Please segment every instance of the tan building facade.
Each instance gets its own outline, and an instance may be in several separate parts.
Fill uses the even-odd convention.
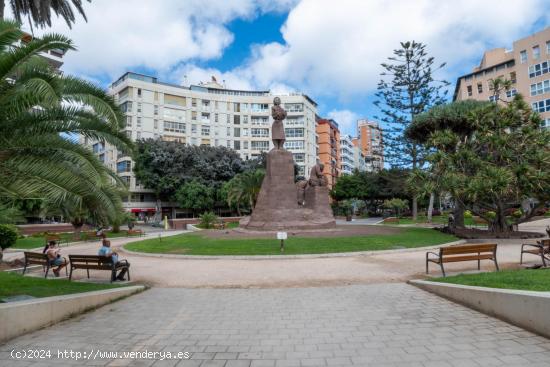
[[[510,101],[519,92],[535,111],[539,112],[544,121],[544,127],[550,128],[550,26],[546,29],[514,42],[512,49],[498,48],[485,52],[479,66],[475,67],[472,72],[458,78],[453,98],[456,101],[471,99],[486,101],[491,101],[495,99],[491,84],[492,80],[498,77],[512,81],[512,87],[498,98]]]
[[[369,171],[377,171],[383,169],[384,165],[384,157],[383,134],[382,129],[377,122],[366,119],[361,119],[357,121],[357,139],[354,144],[356,145],[364,156],[368,172]]]
[[[318,147],[318,161],[324,165],[324,174],[327,180],[327,184],[330,190],[334,186],[338,178],[341,174],[341,162],[340,139],[340,132],[337,124],[334,120],[328,119],[324,119],[318,118],[316,128]]]

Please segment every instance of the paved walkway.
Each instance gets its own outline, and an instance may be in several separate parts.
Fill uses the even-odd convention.
[[[123,256],[131,262],[132,280],[155,286],[170,287],[221,287],[225,288],[244,287],[294,287],[396,282],[402,282],[425,277],[425,250],[408,252],[329,258],[288,259],[282,258],[267,260],[243,260],[221,259],[215,260],[168,258],[159,258],[127,254]],[[512,240],[497,239],[484,241],[499,243],[498,260],[502,268],[518,267],[521,243],[535,242],[535,239],[523,240]],[[64,256],[71,253],[86,254],[96,254],[98,247],[97,241],[63,248]],[[475,262],[446,264],[448,275],[459,272],[472,271],[477,268]],[[550,218],[521,225],[522,229],[544,232],[544,228],[550,224]],[[112,240],[113,247],[119,247],[128,242],[140,239],[117,238]],[[527,264],[540,263],[540,259],[534,256],[525,256]],[[484,261],[482,265],[482,270],[494,271],[492,262]],[[100,272],[92,275],[98,279],[107,279],[105,272]],[[440,270],[434,265],[430,272],[435,276],[440,276]],[[85,277],[85,272],[79,271],[74,273],[76,279]],[[22,256],[22,254],[8,253],[5,257]],[[183,231],[165,233],[165,235],[175,235]]]
[[[341,287],[262,289],[178,289],[156,288],[76,318],[16,339],[0,348],[0,366],[21,365],[8,357],[13,348],[51,349],[56,358],[58,348],[82,352],[94,350],[109,351],[140,351],[189,352],[191,359],[169,361],[113,359],[81,361],[52,359],[41,365],[62,365],[197,366],[240,367],[279,366],[401,366],[405,367],[494,366],[548,366],[550,359],[550,342],[546,339],[405,284],[379,284]],[[28,366],[41,364],[27,360]]]

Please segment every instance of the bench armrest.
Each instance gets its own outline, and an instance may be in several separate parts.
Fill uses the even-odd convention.
[[[543,248],[543,245],[541,244],[522,244],[522,250],[523,248],[523,247],[528,246],[529,246],[541,249]]]
[[[427,260],[430,254],[435,255],[438,259],[440,256],[440,254],[430,251],[429,251],[427,253],[426,251],[426,256]]]

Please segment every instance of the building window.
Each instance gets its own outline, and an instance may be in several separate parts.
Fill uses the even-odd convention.
[[[248,145],[249,147],[248,141],[244,141],[243,144],[243,148],[244,150],[248,150]]]
[[[142,127],[142,119],[139,115],[137,118],[137,127],[140,128]]]
[[[166,94],[164,96],[164,104],[175,105],[175,106],[186,107],[186,98],[184,97],[174,95]]]
[[[468,86],[467,87],[467,92],[468,96],[472,96],[473,94],[472,90],[472,86],[470,85]]]
[[[507,91],[506,90],[506,94],[507,98],[511,98],[515,96],[517,94],[517,90],[514,88],[511,89]]]
[[[158,105],[154,105],[154,115],[158,115]]]
[[[192,117],[191,115],[192,120],[197,120],[197,113],[196,111],[192,111],[191,113]]]
[[[550,54],[550,41],[547,41],[546,44],[546,52],[549,56]]]
[[[541,63],[529,66],[529,77],[531,78],[545,74],[549,72],[549,68],[550,62],[546,61]]]
[[[242,109],[244,110],[242,111],[247,111],[248,109],[248,103],[243,103]]]
[[[210,114],[208,113],[202,113],[201,116],[201,121],[204,123],[209,123],[210,121]]]
[[[138,98],[141,98],[142,96],[142,91],[139,87],[137,90],[137,94]]]
[[[138,101],[137,106],[137,112],[140,113],[142,112],[142,103],[139,103]]]
[[[125,113],[128,112],[132,112],[132,101],[129,101],[122,103],[120,106],[121,111]]]
[[[546,112],[550,112],[550,99],[540,101],[532,103],[532,109],[537,112],[541,113]]]
[[[304,124],[304,117],[302,116],[289,116],[285,121],[285,126],[303,126]]]
[[[231,128],[229,127],[227,127],[226,135],[229,136],[231,135]]]
[[[202,108],[204,109],[208,109],[210,105],[210,101],[208,100],[202,100]]]
[[[527,52],[526,50],[522,50],[520,53],[520,63],[522,63],[522,64],[527,62]]]
[[[251,141],[251,149],[253,150],[257,150],[264,151],[269,149],[269,142],[267,141]]]
[[[284,145],[284,148],[287,149],[304,149],[304,141],[302,140],[298,140],[300,141],[286,141]]]
[[[304,136],[304,129],[302,128],[285,128],[285,135],[287,138],[302,137]]]
[[[215,113],[214,116],[214,120],[216,123],[219,122],[218,115],[218,113]]]
[[[234,137],[240,137],[240,128],[234,128]]]
[[[132,127],[132,116],[126,116],[126,126],[128,127]]]
[[[533,84],[530,85],[530,95],[533,96],[539,95],[545,93],[550,93],[550,80],[546,80],[541,82]]]
[[[156,119],[154,119],[154,129],[158,129],[158,120]]]
[[[165,119],[172,120],[177,120],[184,121],[185,119],[185,115],[186,111],[170,108],[164,107],[163,110],[163,116]]]
[[[538,60],[540,57],[540,47],[537,45],[532,48],[532,52],[533,58],[534,60]]]
[[[251,136],[254,137],[269,137],[269,129],[265,128],[251,128]]]
[[[298,163],[304,163],[305,161],[305,154],[303,153],[294,153],[293,156],[295,162]]]
[[[242,132],[244,133],[242,134],[244,137],[248,136],[248,128],[243,128]]]
[[[136,139],[139,139],[137,140],[141,139],[141,132],[138,131],[136,134]]]
[[[209,136],[210,134],[210,127],[208,126],[202,126],[201,131],[201,135],[205,136]]]
[[[482,94],[483,92],[483,88],[482,83],[478,83],[477,86],[478,94]]]
[[[234,124],[240,124],[240,115],[234,115]]]
[[[218,101],[214,101],[214,106],[217,111],[219,108],[219,106]]]
[[[196,98],[192,98],[191,102],[192,107],[196,107],[197,106],[197,102]]]
[[[548,119],[543,120],[542,124],[542,128],[545,129],[550,129],[550,118],[546,118]]]
[[[252,103],[251,106],[251,111],[254,112],[264,112],[268,111],[268,104],[256,103]]]
[[[92,146],[92,150],[94,153],[98,153],[103,151],[105,147],[104,144],[105,143],[97,143]]]
[[[131,161],[122,161],[117,163],[117,173],[130,172],[131,172]]]
[[[251,123],[257,125],[267,125],[269,122],[269,118],[266,116],[252,116],[251,119]],[[288,119],[287,120],[288,122]]]
[[[287,111],[290,112],[303,112],[303,103],[286,103],[284,106]]]
[[[511,72],[510,75],[510,80],[512,83],[516,83],[517,81],[516,72]]]
[[[196,124],[192,124],[192,128],[191,132],[194,134],[197,133],[197,126]]]
[[[248,116],[243,116],[243,124],[248,124]]]
[[[236,140],[235,142],[234,140],[234,150],[240,150],[240,141]]]
[[[164,121],[164,131],[168,132],[185,133],[186,131],[186,125],[183,123],[167,121]]]
[[[235,103],[233,104],[234,108],[233,111],[236,112],[240,112],[240,103]]]

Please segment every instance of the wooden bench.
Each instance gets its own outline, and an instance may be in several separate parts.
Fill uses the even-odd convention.
[[[131,230],[127,230],[127,237],[135,236],[139,236],[140,237],[144,235],[144,232],[140,229],[133,229]]]
[[[89,270],[103,270],[111,272],[111,283],[116,275],[116,271],[125,268],[127,269],[128,279],[130,281],[130,275],[129,268],[128,264],[126,260],[119,261],[117,264],[113,264],[111,257],[94,255],[69,255],[70,264],[70,268],[69,280],[73,280],[72,279],[73,270],[81,269],[85,269],[87,272],[87,277],[90,278]]]
[[[45,273],[44,278],[47,278],[48,273],[51,267],[50,262],[46,254],[42,253],[30,252],[24,252],[25,260],[24,268],[22,274],[24,275],[27,269],[28,265],[42,265]],[[67,263],[67,258],[63,257],[65,263]],[[65,266],[66,273],[67,275],[67,269]]]
[[[47,244],[51,241],[54,241],[60,245],[64,242],[64,243],[68,245],[69,242],[67,238],[63,239],[60,234],[51,234],[47,233],[44,238],[45,238],[45,244]]]
[[[101,236],[98,236],[96,231],[87,231],[85,232],[84,233],[84,240],[87,241],[97,240],[101,239]]]
[[[431,252],[426,252],[426,274],[428,274],[429,270],[428,266],[430,261],[431,262],[439,264],[444,277],[445,273],[443,265],[445,263],[451,262],[472,261],[477,260],[478,264],[478,270],[480,270],[480,260],[492,260],[498,272],[499,269],[496,254],[497,250],[497,244],[469,244],[463,245],[444,247],[439,248],[439,253]]]
[[[550,239],[546,239],[538,241],[537,240],[537,244],[522,244],[521,251],[520,260],[520,264],[524,263],[523,262],[523,254],[525,253],[540,256],[544,267],[548,266],[547,265],[547,261],[550,262]]]

